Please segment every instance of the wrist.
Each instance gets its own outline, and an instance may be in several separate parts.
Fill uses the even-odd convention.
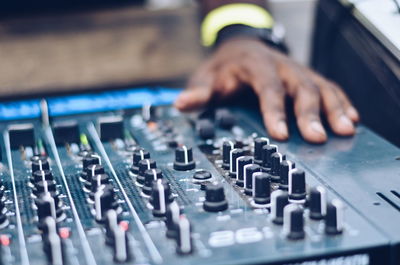
[[[224,5],[214,9],[207,14],[203,20],[201,27],[201,36],[203,45],[209,47],[215,46],[216,41],[218,37],[219,32],[225,28],[235,25],[241,25],[252,28],[259,29],[272,29],[274,22],[272,17],[266,9],[258,5],[246,3],[235,3]]]

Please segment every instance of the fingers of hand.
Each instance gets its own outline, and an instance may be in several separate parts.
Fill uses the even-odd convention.
[[[266,127],[270,136],[278,140],[286,140],[289,135],[286,121],[285,104],[285,91],[274,67],[263,64],[258,66],[249,66],[250,72],[249,78],[250,78],[249,82],[259,96],[261,110]]]
[[[318,90],[311,87],[299,87],[295,97],[295,114],[297,118],[297,123],[300,131],[303,137],[308,141],[314,143],[322,143],[327,140],[327,136],[325,131],[322,125],[319,114],[320,110],[320,96]]]

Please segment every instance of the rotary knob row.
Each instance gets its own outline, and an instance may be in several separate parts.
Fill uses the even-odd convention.
[[[286,191],[276,190],[271,194],[271,214],[272,222],[278,225],[283,225],[283,231],[287,238],[294,240],[305,238],[304,225],[304,209],[298,204],[293,204],[289,202],[289,197]],[[325,199],[325,192],[322,187],[316,187],[312,194],[310,192],[310,201],[309,218],[315,220],[324,220],[325,228],[325,233],[328,235],[336,235],[342,233],[344,228],[343,221],[344,204],[339,200],[335,199],[328,203],[321,202]]]
[[[306,195],[306,188],[305,175],[304,171],[295,168],[295,163],[286,160],[286,156],[279,153],[276,145],[270,145],[267,137],[255,138],[254,145],[254,156],[245,155],[245,151],[240,148],[235,148],[236,144],[232,141],[228,141],[224,142],[222,148],[223,168],[229,169],[229,176],[235,179],[236,185],[244,189],[245,194],[253,197],[252,203],[254,207],[268,207],[270,199],[271,183],[278,184],[279,188],[283,190],[289,190],[289,194],[291,202],[304,203]]]
[[[31,157],[32,176],[30,178],[33,187],[32,189],[35,205],[37,208],[37,213],[39,221],[39,227],[42,227],[44,221],[47,217],[51,217],[56,221],[60,221],[65,217],[64,213],[62,209],[62,202],[59,198],[55,180],[50,168],[48,158],[45,156],[36,155]]]

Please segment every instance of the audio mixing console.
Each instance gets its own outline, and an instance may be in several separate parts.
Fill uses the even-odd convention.
[[[153,90],[141,89],[57,98],[6,103],[0,106],[1,131],[0,198],[0,264],[77,264],[169,264],[173,265],[184,264],[343,264],[348,265],[399,264],[400,220],[400,150],[360,125],[354,138],[331,138],[327,144],[318,146],[306,144],[295,131],[289,142],[277,143],[267,137],[260,118],[256,112],[241,108],[221,108],[194,115],[183,115],[169,105],[178,91],[160,88]]]

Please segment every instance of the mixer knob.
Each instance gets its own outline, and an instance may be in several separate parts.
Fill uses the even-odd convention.
[[[49,192],[55,194],[56,194],[56,182],[54,181],[48,181],[44,180],[46,181],[40,181],[36,183],[35,182],[35,186],[33,190],[33,191],[36,196],[39,196],[39,194]]]
[[[288,183],[289,175],[289,171],[295,168],[295,163],[291,161],[285,160],[284,159],[281,163],[280,168],[280,172],[279,170],[280,175],[280,179],[279,188],[283,190],[288,190]]]
[[[151,169],[156,168],[156,163],[154,160],[150,159],[143,159],[145,160],[141,160],[138,164],[139,171],[136,180],[136,184],[141,187],[142,187],[145,181],[145,171]]]
[[[229,161],[230,165],[229,170],[229,174],[231,177],[232,178],[236,178],[237,176],[237,165],[236,161],[238,157],[244,156],[244,150],[239,148],[235,148],[230,151],[230,157]]]
[[[221,128],[230,130],[235,124],[236,122],[236,119],[234,115],[227,109],[218,109],[215,114],[215,116],[217,123]]]
[[[54,178],[51,171],[49,170],[38,170],[33,172],[32,177],[31,179],[33,183],[36,183],[40,181],[50,181],[54,180]]]
[[[271,215],[273,223],[278,224],[276,225],[281,225],[283,224],[283,220],[284,208],[289,202],[288,201],[288,193],[281,190],[276,190],[271,193]]]
[[[93,194],[103,185],[105,185],[109,183],[109,178],[108,174],[98,174],[96,175],[91,177],[90,186],[91,187],[88,187]]]
[[[183,255],[187,255],[192,253],[194,249],[193,250],[192,233],[192,228],[190,223],[188,219],[183,215],[178,218],[180,219],[179,220],[177,225],[177,229],[176,244],[177,242],[176,250],[178,254]]]
[[[129,243],[127,235],[127,226],[119,225],[122,223],[118,223],[118,213],[114,210],[108,210],[106,214],[105,220],[106,234],[106,243],[113,247],[114,261],[120,263],[125,262],[132,259],[132,255],[130,251]]]
[[[210,139],[214,138],[215,134],[215,128],[213,123],[208,119],[200,119],[196,124],[196,129],[200,138],[204,140]]]
[[[101,222],[103,222],[105,218],[106,214],[107,211],[111,209],[115,209],[118,207],[118,203],[116,201],[114,196],[114,192],[111,186],[106,185],[96,191],[94,195],[94,207],[95,217],[96,221]]]
[[[180,211],[179,205],[174,201],[168,206],[166,214],[166,221],[165,221],[167,229],[166,236],[169,238],[176,238],[177,236],[177,226],[179,221]]]
[[[40,156],[36,155],[31,157],[31,164],[32,172],[35,172],[39,170],[49,170],[49,164],[48,160],[46,156]]]
[[[289,183],[288,187],[289,193],[289,198],[291,202],[298,203],[303,203],[305,202],[306,194],[306,187],[305,172],[302,170],[298,169],[294,169],[289,171]]]
[[[270,177],[267,173],[261,172],[257,172],[253,174],[254,181],[253,186],[253,194],[254,206],[259,207],[268,207],[270,206],[270,202],[271,184]]]
[[[269,139],[265,137],[259,137],[254,140],[254,162],[257,164],[262,165],[262,156],[263,152],[262,150],[263,146],[268,145],[269,145]]]
[[[153,183],[152,191],[151,195],[150,202],[153,206],[153,215],[157,217],[160,217],[165,216],[167,209],[168,205],[173,201],[173,198],[171,192],[170,187],[168,183],[165,179],[159,179]]]
[[[43,219],[50,216],[56,220],[62,214],[62,210],[58,207],[60,202],[59,201],[58,197],[53,193],[47,192],[43,192],[36,200],[35,198],[35,203],[37,207],[37,213],[39,220],[45,220]]]
[[[2,227],[2,228],[6,226],[5,224],[8,223],[7,214],[6,216],[7,211],[7,207],[6,209],[5,204],[3,200],[0,200],[0,227]]]
[[[152,168],[154,169],[149,169],[145,171],[144,176],[145,177],[144,184],[142,188],[142,191],[145,195],[150,196],[152,191],[153,181],[156,181],[157,179],[161,179],[163,178],[162,171],[159,169]]]
[[[292,240],[296,240],[301,239],[305,237],[304,226],[304,220],[303,213],[304,213],[303,209],[299,206],[295,204],[290,204],[284,207],[284,218],[283,231],[287,238]]]
[[[64,264],[64,249],[62,241],[60,237],[57,232],[57,227],[55,219],[52,217],[46,217],[44,220],[44,231],[47,231],[43,235],[44,251],[46,254],[50,264],[55,265],[60,265]]]
[[[252,195],[253,193],[253,177],[254,173],[259,172],[261,171],[261,167],[257,164],[249,164],[251,165],[246,165],[244,171],[244,180],[245,194],[248,195]]]
[[[98,164],[93,164],[86,167],[85,171],[86,175],[85,173],[86,180],[90,182],[92,177],[100,174],[104,174],[105,172],[104,167]]]
[[[236,159],[236,166],[237,170],[236,181],[236,185],[238,185],[240,187],[244,187],[244,183],[245,167],[253,163],[253,157],[249,156],[243,156]]]
[[[192,148],[189,147],[189,148],[184,145],[180,147],[178,147],[175,151],[175,156],[174,169],[177,170],[182,171],[191,170],[195,168],[195,162],[193,159],[193,153]]]
[[[269,173],[272,164],[271,161],[271,155],[274,153],[278,152],[278,147],[275,145],[264,145],[262,148],[262,165],[267,173]]]
[[[84,171],[88,166],[98,164],[100,164],[100,157],[91,153],[89,153],[89,154],[83,157],[82,162],[82,167]]]
[[[329,235],[335,235],[340,234],[343,232],[344,226],[344,205],[340,200],[336,199],[334,199],[329,204],[328,202],[327,207],[325,219],[325,233]]]
[[[271,169],[270,173],[271,177],[271,181],[274,183],[279,183],[280,181],[280,165],[282,161],[286,160],[286,156],[278,152],[271,154]]]
[[[141,148],[141,149],[136,150],[133,154],[133,162],[132,166],[130,170],[133,174],[138,174],[139,172],[139,162],[142,160],[151,158],[150,157],[150,153],[144,149]]]
[[[222,167],[225,169],[229,169],[230,165],[230,151],[234,149],[235,147],[235,142],[233,141],[224,141],[222,147],[222,161],[223,159]]]
[[[310,211],[309,216],[311,219],[315,220],[319,220],[323,219],[326,214],[327,203],[326,200],[326,191],[322,186],[318,186],[312,188],[309,193],[309,197],[308,206]]]
[[[193,179],[197,181],[203,181],[208,180],[212,178],[212,174],[208,171],[204,170],[199,170],[201,171],[196,171],[193,176]]]
[[[224,189],[222,185],[223,184],[210,184],[205,187],[206,188],[205,192],[206,192],[205,200],[203,204],[203,207],[205,211],[212,212],[224,211],[224,210],[228,209],[228,203],[225,197]]]

